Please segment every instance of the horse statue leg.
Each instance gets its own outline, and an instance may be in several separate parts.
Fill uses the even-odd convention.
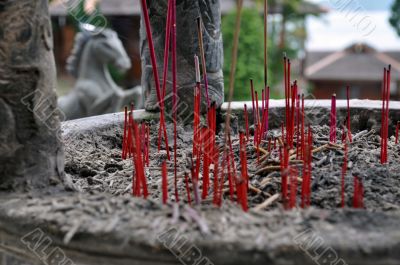
[[[138,86],[131,89],[126,90],[118,89],[113,96],[114,96],[113,103],[112,102],[113,110],[109,112],[118,112],[122,110],[125,106],[128,106],[133,103],[135,108],[135,109],[139,109],[143,107],[143,98],[142,87]]]
[[[143,108],[144,105],[143,100],[143,96],[142,87],[140,86],[138,86],[131,89],[124,91],[122,106],[124,106],[128,105],[133,102],[135,109],[139,109]]]

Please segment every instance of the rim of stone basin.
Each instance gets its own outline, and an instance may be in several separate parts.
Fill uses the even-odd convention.
[[[400,264],[400,234],[398,227],[400,216],[400,210],[388,212],[374,212],[349,209],[323,210],[313,208],[283,212],[279,210],[263,213],[251,212],[247,214],[227,203],[222,210],[206,206],[192,209],[184,206],[163,206],[153,202],[132,198],[120,198],[105,194],[101,195],[82,194],[70,192],[66,193],[35,196],[31,194],[2,196],[0,208],[0,249],[9,255],[15,255],[34,264],[40,264],[44,261],[50,264],[122,264],[297,264],[383,264]],[[84,135],[88,131],[100,131],[123,124],[123,113],[117,113],[66,122],[62,126],[63,137],[75,137]],[[372,101],[351,100],[351,109],[360,121],[364,119],[380,119],[381,101]],[[316,110],[311,112],[309,119],[318,122],[327,120],[329,116],[325,110],[330,108],[330,100],[324,101],[307,101],[306,108]],[[272,124],[283,115],[284,100],[271,100],[270,106]],[[390,115],[392,120],[400,120],[400,102],[390,102]],[[136,120],[156,119],[158,115],[140,110],[134,114]],[[232,106],[233,113],[243,112],[243,102],[234,102]],[[337,101],[338,115],[346,109],[346,101]],[[216,232],[211,225],[218,224],[224,227]],[[59,259],[60,263],[54,263],[55,256]],[[222,111],[226,110],[227,104],[223,104]],[[171,239],[176,239],[177,244],[171,243]],[[247,104],[251,111],[251,102]]]

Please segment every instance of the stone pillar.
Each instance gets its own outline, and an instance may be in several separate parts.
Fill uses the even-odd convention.
[[[195,83],[194,55],[199,55],[199,45],[196,18],[201,17],[204,25],[203,36],[209,87],[210,101],[214,101],[219,107],[223,102],[223,93],[224,89],[223,78],[223,46],[221,28],[221,13],[219,0],[177,0],[177,54],[178,76],[178,96],[181,103],[179,106],[180,111],[187,112],[183,109],[188,108],[188,112],[193,112],[193,90]],[[165,30],[167,10],[167,1],[151,0],[147,0],[153,35],[153,39],[156,52],[157,63],[160,79],[163,79],[163,60],[165,40]],[[146,34],[143,20],[142,18],[141,29],[141,46],[142,68],[142,84],[144,91],[148,96],[145,105],[146,109],[152,111],[157,109],[157,100]],[[169,76],[167,80],[166,107],[170,107],[172,98],[171,94],[172,88],[171,86],[172,80],[171,72],[169,68]],[[205,104],[205,94],[203,94],[203,107]]]
[[[40,189],[48,187],[49,183],[58,183],[63,173],[63,152],[59,134],[60,124],[55,91],[55,66],[53,54],[53,47],[52,30],[48,10],[48,0],[1,0],[0,5],[0,190],[18,191]]]

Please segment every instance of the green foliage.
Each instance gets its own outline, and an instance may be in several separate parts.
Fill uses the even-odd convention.
[[[390,23],[394,28],[399,36],[400,36],[400,0],[396,0],[393,4],[392,9],[392,14],[389,21],[390,21]]]
[[[264,87],[264,28],[263,17],[257,9],[243,9],[238,52],[238,58],[235,79],[234,96],[234,100],[238,101],[251,99],[250,88],[250,79],[253,79],[256,90],[260,92]],[[274,23],[270,20],[269,25],[268,54],[268,85],[272,87],[271,94],[271,98],[276,98],[280,96],[280,93],[273,89],[283,80],[283,53],[285,53],[291,58],[295,58],[299,49],[295,44],[296,42],[293,37],[289,37],[285,46],[283,49],[279,47],[279,23]],[[225,60],[224,65],[225,87],[226,94],[228,93],[229,83],[229,76],[232,59],[233,38],[235,29],[236,11],[222,18],[222,28],[224,40],[224,52]]]
[[[242,19],[240,37],[238,52],[238,57],[235,80],[234,100],[250,100],[250,84],[249,79],[252,78],[254,80],[257,90],[261,90],[263,86],[264,75],[263,64],[264,66],[263,37],[263,20],[257,9],[243,9],[242,14]],[[225,58],[224,69],[226,93],[228,92],[229,82],[229,76],[232,59],[233,40],[235,28],[236,12],[233,12],[224,17],[222,23],[222,27],[224,42],[224,54]]]

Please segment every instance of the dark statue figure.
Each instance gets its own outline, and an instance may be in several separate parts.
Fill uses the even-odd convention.
[[[97,30],[94,26],[87,24],[82,24],[82,32],[78,33],[75,39],[75,45],[71,55],[68,60],[67,70],[77,79],[75,86],[69,94],[59,99],[58,104],[66,120],[81,118],[85,117],[118,112],[133,101],[136,108],[142,108],[142,88],[138,87],[127,90],[120,88],[113,80],[108,66],[111,65],[120,71],[125,72],[131,68],[131,64],[130,59],[115,31],[108,29]],[[91,32],[100,32],[95,34]]]
[[[219,0],[177,0],[177,54],[178,76],[178,91],[179,109],[183,111],[192,111],[193,107],[193,88],[195,85],[195,78],[194,55],[199,55],[199,44],[196,18],[201,17],[204,27],[203,34],[209,89],[210,102],[215,102],[219,107],[223,102],[224,95],[223,72],[223,46],[221,28],[221,13]],[[162,79],[165,35],[167,8],[167,1],[147,0],[148,8],[151,24],[159,74]],[[146,110],[153,111],[158,110],[157,98],[155,88],[146,34],[144,24],[142,18],[141,29],[142,77],[142,85],[147,97],[145,104]],[[172,77],[170,68],[167,81],[166,106],[171,106]],[[202,99],[203,106],[205,106],[206,98],[203,90]]]
[[[64,165],[64,158],[59,136],[60,125],[55,90],[55,66],[53,54],[52,28],[50,23],[47,0],[1,0],[0,5],[0,190],[26,190],[39,189],[60,181],[63,175]]]

